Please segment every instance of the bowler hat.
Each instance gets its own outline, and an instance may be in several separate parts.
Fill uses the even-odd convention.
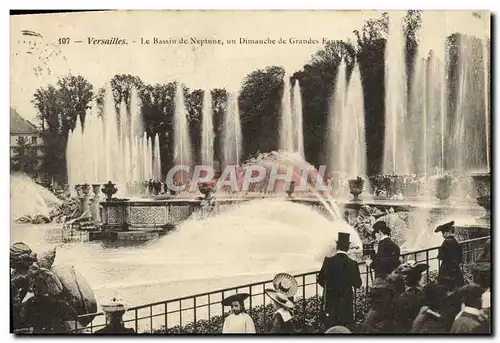
[[[231,306],[232,303],[236,301],[243,301],[249,297],[250,295],[247,293],[238,293],[231,295],[222,300],[222,305],[225,306]]]
[[[449,232],[453,229],[454,221],[451,221],[444,224],[440,225],[436,228],[434,232],[436,233],[441,232],[446,233],[444,232]]]

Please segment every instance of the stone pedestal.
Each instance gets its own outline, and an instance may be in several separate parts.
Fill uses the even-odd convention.
[[[103,224],[103,231],[121,231],[128,230],[128,201],[107,201],[105,202],[101,202],[101,216]]]

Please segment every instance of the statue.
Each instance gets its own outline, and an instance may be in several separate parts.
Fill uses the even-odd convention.
[[[76,329],[75,325],[86,326],[93,320],[92,316],[76,320],[78,315],[97,312],[97,303],[93,292],[85,279],[72,266],[58,265],[53,266],[56,254],[56,248],[39,257],[25,244],[20,241],[11,245],[10,250],[11,282],[11,297],[13,324],[13,330],[29,329],[36,333],[61,333]]]

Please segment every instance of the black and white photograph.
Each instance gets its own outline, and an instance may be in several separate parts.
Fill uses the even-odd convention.
[[[311,335],[340,334],[356,336],[393,335],[492,335],[491,209],[492,129],[491,12],[483,10],[415,10],[109,10],[48,13],[10,13],[10,254],[10,333],[25,336],[64,334],[82,336],[119,335]]]

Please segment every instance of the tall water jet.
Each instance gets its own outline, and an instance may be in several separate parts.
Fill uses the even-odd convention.
[[[106,152],[106,170],[105,177],[106,179],[115,181],[117,176],[118,176],[114,169],[115,161],[120,158],[118,150],[118,139],[117,141],[118,134],[117,119],[114,99],[111,84],[109,81],[106,86],[104,105],[104,112],[103,114],[105,122],[105,144],[104,148]]]
[[[162,180],[161,163],[160,148],[159,135],[157,134],[155,135],[154,146],[154,153],[153,157],[154,163],[154,175],[156,180]]]
[[[341,111],[339,120],[341,129],[340,131],[341,135],[338,144],[342,152],[343,160],[339,162],[344,174],[351,178],[359,176],[366,177],[366,150],[364,112],[364,103],[362,83],[358,64],[355,64],[347,89],[345,108]]]
[[[487,171],[490,172],[490,154],[491,150],[490,135],[490,105],[489,101],[490,97],[489,95],[490,85],[490,53],[491,49],[489,37],[483,38],[482,46],[483,68],[483,75],[484,89],[483,94],[484,98],[485,118],[485,128],[486,132],[485,136],[486,140],[486,151]]]
[[[214,151],[214,134],[213,121],[212,102],[212,98],[210,90],[205,90],[203,98],[202,123],[201,159],[202,164],[211,166],[213,165]]]
[[[406,139],[407,129],[406,130],[407,112],[407,81],[405,63],[405,39],[403,31],[403,24],[404,12],[395,11],[390,13],[389,18],[389,28],[385,51],[385,142],[384,147],[383,170],[384,174],[391,174],[406,175],[410,174],[411,170],[409,159],[409,151]]]
[[[485,90],[484,73],[484,65],[482,59],[482,42],[479,38],[462,35],[458,36],[458,51],[456,56],[458,67],[458,77],[452,80],[455,91],[455,104],[451,129],[452,135],[448,155],[449,168],[459,175],[469,175],[470,171],[487,170],[489,148],[488,150],[486,129],[488,125],[485,121],[485,107],[484,94]]]
[[[225,114],[223,133],[223,161],[224,165],[239,165],[242,152],[242,138],[240,118],[238,102],[238,93],[231,93],[228,97],[228,101]]]
[[[177,82],[175,97],[174,126],[174,163],[177,165],[186,165],[190,166],[192,164],[191,145],[189,134],[189,128],[187,118],[187,112],[184,99],[183,88],[181,84]],[[180,173],[180,180],[183,184],[185,177],[184,173]]]
[[[141,102],[136,88],[134,86],[131,90],[130,103],[130,136],[131,151],[132,155],[130,160],[133,161],[131,166],[132,170],[131,172],[134,176],[132,177],[133,181],[143,181],[140,177],[140,166],[138,163],[138,137],[144,132],[143,125],[142,115],[141,108]]]
[[[337,140],[342,133],[341,131],[340,118],[345,107],[346,89],[346,66],[344,62],[342,62],[339,67],[337,73],[334,92],[333,93],[328,119],[327,144],[326,148],[327,154],[326,158],[328,170],[331,172],[333,171],[341,173],[343,155],[345,152],[340,147]]]
[[[288,75],[284,75],[284,83],[281,104],[281,119],[279,137],[279,149],[284,150],[290,152],[294,152],[294,141],[293,122],[292,113],[291,96],[290,79]]]
[[[303,129],[302,97],[301,92],[299,81],[295,80],[293,88],[293,108],[292,106],[293,112],[294,142],[294,151],[299,152],[300,156],[304,157]]]

